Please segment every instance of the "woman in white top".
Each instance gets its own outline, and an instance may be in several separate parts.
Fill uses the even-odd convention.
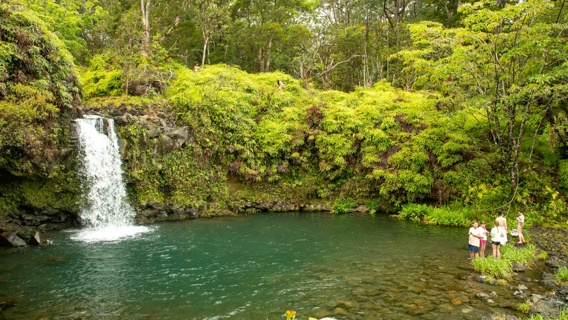
[[[499,229],[499,223],[497,220],[494,222],[494,226],[491,230],[492,249],[494,258],[501,258],[500,247],[502,238],[501,233]]]

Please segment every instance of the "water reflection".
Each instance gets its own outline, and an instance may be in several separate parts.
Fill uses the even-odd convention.
[[[481,285],[464,280],[472,271],[465,245],[467,241],[467,230],[431,227],[391,220],[386,217],[346,216],[332,216],[324,214],[275,214],[229,218],[201,219],[185,222],[160,224],[155,230],[124,241],[88,243],[74,241],[69,233],[55,234],[54,245],[10,255],[1,255],[0,274],[10,274],[9,278],[0,278],[0,296],[17,300],[17,305],[5,313],[8,319],[25,319],[42,317],[100,319],[280,319],[286,309],[296,309],[299,318],[333,316],[339,319],[410,319],[414,318],[457,319],[474,310],[479,317],[496,311],[514,313],[513,309],[498,309],[470,298],[474,293],[485,289]],[[502,287],[494,287],[500,297],[511,295]]]

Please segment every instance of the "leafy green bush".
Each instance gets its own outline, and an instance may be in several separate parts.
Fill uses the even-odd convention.
[[[473,262],[474,270],[487,275],[497,278],[507,279],[511,278],[513,272],[512,265],[510,261],[506,259],[496,259],[493,257],[486,258],[476,259]]]
[[[559,181],[560,189],[561,187],[564,191],[568,191],[568,160],[561,160],[559,163]]]
[[[546,251],[542,251],[538,254],[537,254],[536,258],[539,260],[546,260],[548,256],[548,252]]]
[[[522,303],[516,308],[521,312],[527,314],[529,313],[532,305],[529,303]]]
[[[59,38],[32,12],[21,6],[3,3],[0,10],[0,79],[0,171],[4,170],[17,176],[38,174],[45,176],[49,175],[53,165],[49,165],[49,160],[53,160],[54,150],[66,146],[69,130],[61,124],[72,106],[80,101],[80,88],[72,58]]]
[[[559,283],[564,283],[568,281],[568,267],[560,267],[555,273],[556,278]]]
[[[86,97],[109,96],[116,96],[125,94],[124,85],[123,72],[119,65],[113,61],[113,59],[108,53],[103,55],[96,55],[91,59],[89,68],[85,69],[81,74],[81,81],[83,85],[84,93]]]
[[[348,199],[340,199],[336,200],[333,206],[332,211],[333,213],[342,214],[346,213],[351,209],[357,208],[357,204],[354,199],[350,198],[346,198]]]
[[[380,209],[380,199],[373,199],[375,200],[370,200],[365,203],[365,204],[369,210],[370,215],[371,214],[374,214],[378,212]]]
[[[457,210],[446,207],[440,208],[434,208],[425,219],[425,223],[431,224],[447,226],[459,226],[466,227],[470,225],[472,221],[467,217],[471,214],[471,209],[464,208]]]
[[[530,264],[534,263],[536,249],[533,244],[529,244],[521,247],[516,247],[512,245],[501,246],[501,251],[503,259],[506,259],[512,262],[517,262],[521,263]]]
[[[431,207],[421,204],[410,204],[403,206],[398,215],[401,219],[409,220],[414,222],[418,222],[422,221],[425,216],[431,211]]]
[[[466,227],[470,225],[471,221],[469,217],[471,216],[471,209],[464,208],[460,209],[454,209],[447,207],[438,208],[422,204],[407,204],[409,205],[404,205],[398,215],[401,218],[412,221],[417,222],[421,221],[428,224],[448,226],[461,226]]]

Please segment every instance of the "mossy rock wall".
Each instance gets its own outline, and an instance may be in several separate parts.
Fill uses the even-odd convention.
[[[0,226],[9,224],[13,226],[28,225],[50,229],[54,227],[69,226],[76,223],[75,215],[78,191],[78,186],[74,170],[75,162],[73,154],[72,131],[71,121],[80,115],[80,89],[74,65],[69,54],[58,38],[31,12],[9,3],[3,2],[0,7],[0,80]]]

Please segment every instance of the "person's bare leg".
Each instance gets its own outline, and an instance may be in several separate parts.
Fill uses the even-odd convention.
[[[518,233],[519,239],[519,243],[525,243],[525,241],[522,231],[522,227],[518,227]]]

